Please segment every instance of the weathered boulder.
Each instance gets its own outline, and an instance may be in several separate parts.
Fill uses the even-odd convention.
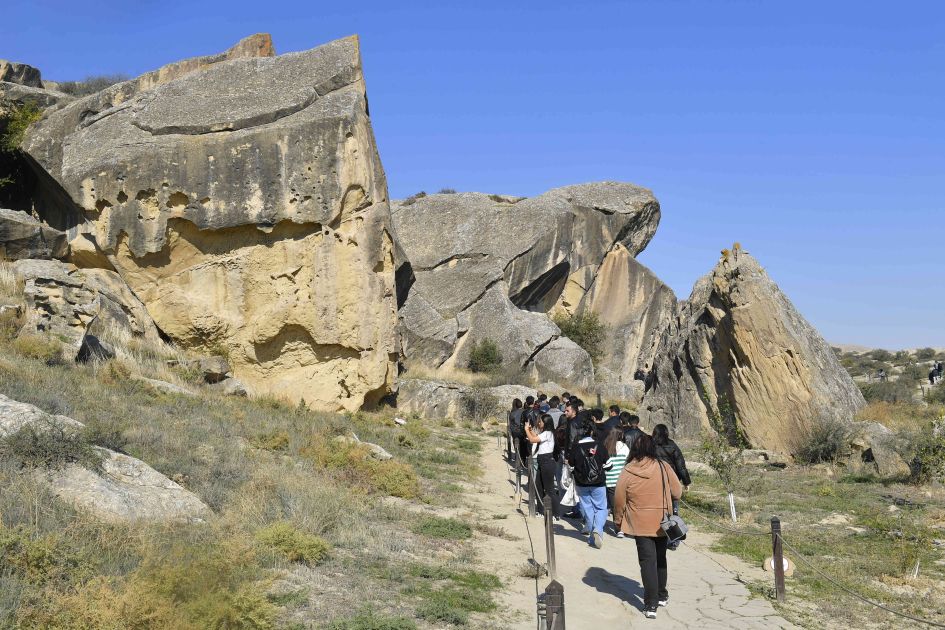
[[[682,305],[679,315],[663,333],[655,362],[652,381],[643,401],[649,425],[662,422],[672,426],[675,435],[694,436],[710,424],[706,401],[737,425],[752,447],[792,454],[802,436],[809,434],[814,423],[833,419],[848,423],[865,401],[829,346],[795,308],[753,257],[736,246],[732,252],[726,251],[715,269],[698,281],[688,301]]]
[[[36,478],[40,480],[59,498],[103,520],[115,522],[160,522],[201,521],[211,514],[210,510],[197,496],[183,488],[138,459],[96,446],[95,451],[102,457],[101,471],[94,471],[75,464],[68,464],[62,468],[36,471]],[[53,430],[69,432],[81,431],[85,425],[67,417],[50,415],[34,406],[12,400],[0,394],[0,438],[30,426],[40,434]]]
[[[394,202],[392,210],[397,243],[404,255],[398,262],[398,301],[403,304],[401,323],[406,358],[435,368],[463,366],[473,343],[488,337],[499,343],[506,364],[535,373],[536,353],[560,337],[560,331],[546,314],[555,309],[571,312],[584,296],[607,252],[618,242],[634,256],[644,248],[656,230],[660,215],[659,204],[649,191],[627,183],[601,182],[558,188],[532,198],[517,198],[477,193],[438,194]],[[572,377],[583,383],[594,378],[589,370],[576,375],[571,368],[568,375],[545,372],[543,377],[563,380]],[[591,366],[586,353],[578,359],[580,365]]]
[[[481,388],[438,380],[401,379],[396,400],[399,412],[416,413],[422,417],[430,419],[467,419],[476,417],[495,416],[502,418],[511,407],[512,400],[518,398],[523,400],[528,396],[537,394],[535,389],[518,385],[507,385],[485,388]]]
[[[0,110],[13,104],[18,105],[29,104],[41,109],[50,108],[73,101],[76,98],[64,93],[43,87],[28,86],[12,82],[0,81]]]
[[[216,383],[210,384],[209,387],[211,390],[227,396],[248,397],[248,392],[245,386],[242,382],[235,378],[230,377]]]
[[[150,378],[138,375],[132,375],[131,378],[149,387],[155,391],[168,394],[194,397],[198,394],[192,389],[158,379]]]
[[[590,388],[594,382],[594,368],[590,357],[587,352],[571,340],[565,337],[558,337],[540,349],[535,355],[532,363],[539,378],[546,379],[561,379],[570,384],[582,388]]]
[[[904,439],[898,436],[880,422],[854,422],[850,445],[852,451],[846,463],[852,470],[873,473],[886,478],[902,478],[908,476],[911,471],[908,460],[902,454],[908,451],[908,445]]]
[[[43,87],[40,70],[24,63],[18,63],[0,59],[0,81],[12,83],[32,87],[41,88]]]
[[[67,254],[68,246],[65,233],[55,229],[37,220],[24,212],[0,208],[0,259],[18,260],[31,258],[38,259],[61,258]]]
[[[306,402],[315,408],[352,410],[374,403],[391,391],[396,374],[397,341],[393,254],[386,183],[371,129],[357,39],[353,36],[304,52],[269,57],[272,48],[257,41],[235,55],[226,55],[113,86],[49,114],[29,131],[23,146],[77,208],[77,217],[60,217],[75,230],[85,222],[84,239],[104,256],[146,306],[160,329],[182,346],[204,352],[225,348],[234,375],[254,391]],[[85,252],[84,262],[101,265],[101,259]]]
[[[230,367],[229,363],[225,357],[216,356],[201,357],[198,361],[198,368],[205,383],[218,383],[226,379],[230,371]]]
[[[62,340],[69,358],[77,358],[88,334],[98,337],[136,337],[155,344],[161,343],[159,333],[146,309],[115,272],[102,269],[77,270],[74,266],[54,260],[19,260],[13,264],[14,277],[23,284],[26,303],[26,322],[21,333],[44,333],[54,335]]]
[[[600,365],[609,369],[619,384],[632,384],[636,369],[648,371],[653,364],[662,331],[667,327],[675,315],[677,304],[676,295],[646,267],[635,260],[632,253],[619,242],[607,253],[590,286],[577,308],[577,312],[592,312],[597,314],[601,322],[606,325],[605,350]]]

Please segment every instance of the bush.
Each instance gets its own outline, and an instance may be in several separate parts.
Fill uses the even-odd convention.
[[[0,153],[10,153],[18,151],[27,129],[42,116],[42,111],[33,104],[26,103],[8,110],[0,119]]]
[[[456,194],[457,192],[455,189],[451,188],[441,188],[438,192],[437,194]]]
[[[945,426],[936,422],[930,422],[922,431],[911,436],[913,458],[910,464],[911,473],[910,480],[916,484],[924,484],[932,481],[945,479]]]
[[[91,574],[91,567],[53,535],[34,537],[24,527],[6,528],[0,523],[0,574],[11,574],[28,583],[38,585],[53,583],[68,585],[88,578]]]
[[[503,358],[501,353],[496,343],[488,337],[478,342],[473,343],[469,353],[468,366],[471,371],[477,373],[497,371],[501,367]]]
[[[815,423],[801,439],[795,447],[795,459],[800,463],[806,464],[829,463],[838,461],[848,448],[851,435],[851,430],[850,426],[835,418],[824,417]]]
[[[256,448],[273,451],[284,451],[288,449],[290,441],[287,431],[276,431],[259,434],[250,440],[250,444]]]
[[[129,441],[125,433],[126,428],[124,424],[115,418],[97,418],[87,422],[84,432],[84,438],[88,443],[108,449],[120,453],[124,453]]]
[[[930,360],[934,358],[936,354],[935,349],[928,347],[916,350],[915,355],[917,360],[924,361]]]
[[[367,493],[380,494],[408,499],[418,497],[420,488],[416,473],[410,465],[392,460],[381,461],[373,459],[367,449],[359,444],[334,441],[328,442],[323,435],[314,435],[307,446],[300,449],[300,454],[311,458],[317,466],[336,472],[343,482],[353,489],[359,489]]]
[[[78,97],[84,96],[96,93],[112,85],[129,80],[129,77],[124,74],[119,73],[110,75],[102,75],[90,76],[81,81],[66,81],[59,84],[59,91]]]
[[[23,356],[33,359],[41,360],[49,366],[58,365],[63,364],[62,347],[61,342],[54,338],[47,335],[35,334],[25,334],[19,336],[14,340],[12,345],[14,350]]]
[[[900,378],[899,380],[891,381],[877,381],[866,383],[858,383],[859,387],[865,399],[870,402],[907,403],[913,402],[918,390],[915,383],[908,379]]]
[[[472,528],[467,524],[456,519],[435,517],[430,516],[423,519],[413,527],[413,531],[418,534],[434,538],[454,540],[461,540],[470,538],[472,535]]]
[[[321,538],[298,530],[291,523],[283,521],[272,524],[256,532],[256,541],[277,551],[290,561],[315,566],[327,558],[329,551],[329,544]]]
[[[463,394],[461,398],[461,403],[464,418],[471,420],[476,423],[480,423],[492,416],[495,412],[499,405],[498,399],[486,390],[478,387],[472,387],[467,394]]]
[[[364,611],[351,618],[335,621],[331,623],[327,626],[327,630],[417,630],[416,622],[404,617],[391,617],[379,615],[371,611]]]
[[[101,471],[102,455],[94,449],[83,431],[57,422],[49,421],[25,425],[18,430],[0,438],[0,457],[13,462],[20,467],[29,467],[57,469],[71,463],[76,463],[92,470]]]
[[[424,191],[420,191],[406,198],[402,203],[402,205],[407,206],[411,205],[417,201],[418,199],[426,197],[427,193]]]
[[[603,355],[604,345],[607,329],[606,325],[601,322],[597,313],[590,312],[570,315],[558,315],[554,317],[554,322],[561,330],[562,334],[573,341],[587,352],[596,363]]]
[[[733,492],[735,483],[743,466],[742,453],[742,448],[732,448],[723,434],[705,431],[702,436],[700,451],[709,466],[717,472],[721,481],[727,492]]]

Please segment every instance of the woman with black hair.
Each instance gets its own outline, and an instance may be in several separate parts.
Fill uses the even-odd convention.
[[[654,427],[652,435],[656,448],[658,458],[669,464],[673,469],[681,483],[688,488],[691,484],[691,479],[687,469],[685,459],[678,445],[669,437],[669,432],[668,427],[664,424],[658,424]]]
[[[538,469],[536,488],[537,492],[537,506],[540,515],[544,513],[544,497],[550,496],[552,503],[552,515],[556,520],[559,516],[559,501],[555,488],[555,481],[556,463],[554,459],[555,439],[553,431],[553,418],[546,413],[541,415],[534,421],[534,426],[530,423],[526,423],[525,428],[526,438],[533,446],[533,453],[537,461]]]
[[[661,526],[662,518],[672,510],[672,501],[681,498],[682,487],[672,467],[658,459],[654,438],[644,433],[631,444],[629,459],[618,481],[615,493],[614,521],[619,530],[635,539],[644,590],[644,613],[647,618],[656,618],[658,607],[668,605],[668,594],[667,585],[668,573],[666,557],[668,539]]]

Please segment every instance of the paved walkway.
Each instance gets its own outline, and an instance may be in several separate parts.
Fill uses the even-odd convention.
[[[642,613],[642,588],[634,540],[606,535],[602,550],[589,547],[572,522],[563,519],[555,526],[558,578],[565,590],[567,629],[572,630],[609,630],[613,628],[692,629],[700,630],[729,628],[766,630],[797,627],[778,616],[767,600],[751,597],[746,587],[736,579],[736,573],[756,575],[761,572],[732,557],[710,552],[711,534],[690,530],[688,543],[669,555],[669,578],[670,606],[660,609],[657,620],[645,619]],[[513,497],[514,489],[507,466],[492,441],[484,450],[481,492],[474,496],[476,513],[505,529],[515,540],[488,537],[481,545],[480,556],[503,580],[507,587],[500,598],[505,626],[514,630],[532,630],[536,627],[535,606],[537,589],[543,590],[548,582],[547,576],[537,581],[520,576],[520,571],[533,554],[528,535],[534,545],[534,556],[540,564],[545,562],[543,519],[525,517],[518,511]]]

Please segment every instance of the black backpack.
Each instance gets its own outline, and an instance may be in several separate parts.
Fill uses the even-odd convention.
[[[605,473],[603,468],[603,464],[597,454],[603,446],[595,442],[586,444],[576,444],[574,450],[574,455],[572,464],[574,468],[574,478],[577,485],[584,486],[595,486],[602,485],[605,480]]]
[[[509,425],[510,435],[515,438],[522,438],[525,436],[523,415],[522,409],[517,409],[510,412],[509,417]]]

